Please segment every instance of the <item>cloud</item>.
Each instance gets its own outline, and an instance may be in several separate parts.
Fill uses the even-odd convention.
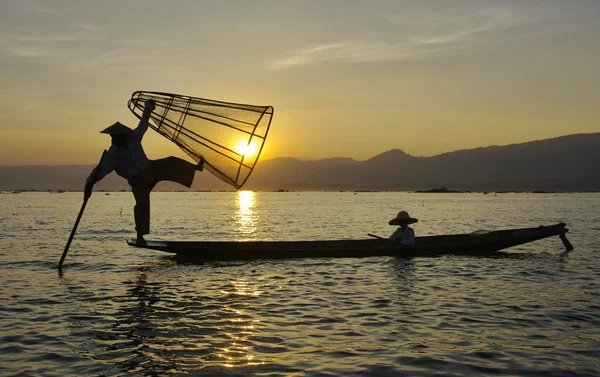
[[[55,16],[53,17],[61,16],[64,12],[64,10],[61,10],[57,8],[49,7],[45,4],[26,3],[25,6],[25,10],[30,13],[36,13],[45,16]]]
[[[145,51],[147,44],[143,40],[118,36],[113,36],[90,24],[76,23],[59,32],[38,34],[26,34],[20,33],[4,34],[0,33],[0,53],[12,59],[25,59],[30,62],[42,64],[56,64],[78,69],[121,67],[128,64],[142,65],[148,61],[140,61],[140,52],[144,53],[144,58],[156,58],[156,53]]]
[[[37,6],[32,6],[30,9],[31,12],[46,15],[55,16],[59,16],[63,14],[63,11],[60,10],[55,8],[51,8],[41,5],[35,5]]]
[[[323,64],[330,61],[357,63],[364,62],[396,62],[416,60],[449,55],[464,54],[483,49],[489,49],[511,39],[522,37],[525,33],[520,27],[541,21],[544,17],[543,12],[535,11],[521,7],[487,7],[476,9],[452,9],[448,11],[434,11],[414,10],[410,12],[381,15],[377,18],[382,22],[388,31],[378,33],[376,37],[366,37],[356,36],[351,40],[331,42],[285,52],[268,64],[267,68],[273,70],[283,69],[298,66]]]
[[[80,43],[84,40],[73,36],[53,35],[55,36],[47,35],[42,37],[28,36],[12,36],[4,39],[0,44],[0,49],[4,55],[13,58],[20,59],[28,59],[32,61],[47,62],[45,63],[56,61],[60,62],[74,58],[77,54],[74,45]]]

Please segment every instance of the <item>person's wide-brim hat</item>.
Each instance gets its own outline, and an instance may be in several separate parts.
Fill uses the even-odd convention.
[[[132,132],[133,132],[133,130],[119,122],[117,122],[112,125],[101,131],[101,133],[113,135],[124,134],[128,134]]]
[[[407,225],[412,224],[418,222],[418,219],[410,217],[410,216],[406,211],[402,211],[397,214],[396,218],[395,218],[389,221],[390,226],[391,225],[401,225],[405,224]]]

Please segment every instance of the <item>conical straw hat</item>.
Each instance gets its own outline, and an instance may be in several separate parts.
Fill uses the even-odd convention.
[[[117,122],[112,125],[101,131],[101,133],[113,135],[122,134],[128,134],[132,132],[133,132],[133,130],[119,122]]]
[[[412,224],[418,222],[418,219],[410,217],[410,215],[405,211],[400,211],[397,216],[393,219],[389,221],[390,226],[391,225],[400,225],[407,224],[405,225]]]

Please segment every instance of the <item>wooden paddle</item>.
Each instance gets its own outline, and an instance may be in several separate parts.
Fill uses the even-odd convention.
[[[68,252],[71,243],[85,208],[89,197],[84,197],[84,200],[76,221],[73,228],[69,238],[58,265],[58,269],[61,269],[65,258]],[[95,172],[94,178],[97,176],[100,166],[105,155],[108,150],[104,150],[99,163]]]
[[[382,237],[372,234],[368,233],[369,236],[379,239],[388,239],[383,237]]]

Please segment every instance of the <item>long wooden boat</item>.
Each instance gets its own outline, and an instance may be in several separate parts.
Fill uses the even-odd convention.
[[[265,259],[310,258],[325,257],[329,258],[340,257],[403,256],[431,256],[448,254],[463,255],[488,255],[504,249],[554,236],[560,237],[568,251],[573,249],[565,235],[568,231],[565,227],[565,222],[554,225],[486,232],[476,232],[468,234],[431,236],[417,237],[413,247],[406,247],[385,239],[330,240],[318,241],[243,241],[239,242],[227,241],[148,241],[144,244],[136,244],[135,240],[126,240],[132,246],[177,254],[198,260],[242,260]]]

